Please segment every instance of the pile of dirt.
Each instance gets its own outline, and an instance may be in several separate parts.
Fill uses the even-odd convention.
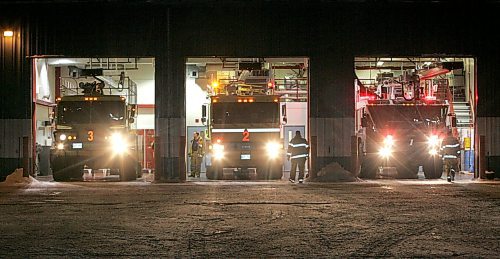
[[[318,172],[317,177],[309,181],[314,182],[355,182],[360,181],[360,179],[354,176],[348,171],[343,168],[340,164],[336,162],[332,162],[323,168]]]
[[[23,186],[38,182],[39,181],[35,179],[31,176],[27,177],[23,177],[23,170],[24,169],[20,168],[19,169],[15,169],[17,170],[11,174],[7,176],[6,180],[4,182],[0,182],[0,186]]]

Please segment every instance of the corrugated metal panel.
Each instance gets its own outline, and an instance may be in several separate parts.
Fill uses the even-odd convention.
[[[354,107],[352,85],[354,76],[353,67],[353,57],[365,55],[409,56],[438,53],[470,55],[478,56],[479,116],[500,116],[496,70],[500,64],[500,54],[490,34],[479,34],[478,27],[485,31],[496,31],[499,26],[499,19],[490,19],[497,15],[498,8],[490,8],[486,11],[475,7],[467,6],[467,10],[439,3],[431,5],[375,4],[328,3],[320,1],[311,6],[305,2],[297,5],[286,5],[281,2],[262,1],[256,4],[252,1],[214,5],[210,4],[185,5],[179,0],[180,5],[172,4],[171,9],[166,5],[112,3],[95,5],[77,4],[41,6],[31,5],[29,9],[24,5],[1,9],[9,11],[10,15],[0,16],[0,24],[15,24],[21,33],[21,39],[16,43],[14,56],[2,55],[0,98],[1,118],[31,119],[30,82],[29,62],[23,57],[30,55],[43,54],[77,56],[154,56],[156,60],[156,118],[185,118],[184,62],[187,56],[275,57],[284,56],[310,56],[310,115],[325,122],[318,122],[318,142],[335,146],[329,153],[326,147],[317,153],[327,157],[345,155],[350,142],[352,122],[340,123],[333,119],[342,118],[352,120]],[[174,157],[160,164],[166,171],[180,166],[168,163],[179,160]],[[467,13],[475,13],[475,20],[466,19]],[[423,12],[433,19],[422,19]],[[442,12],[444,7],[451,11]],[[456,25],[460,30],[451,29]]]
[[[7,22],[0,19],[0,28],[10,28],[14,33],[14,37],[3,37],[3,30],[0,39],[0,119],[26,119],[31,118],[31,102],[30,98],[31,94],[30,81],[30,64],[25,58],[28,54],[27,49],[28,45],[26,41],[29,32],[25,23],[20,18],[11,18]]]
[[[0,158],[21,158],[22,156],[21,151],[22,153],[22,138],[26,136],[31,136],[31,119],[0,119]]]
[[[311,127],[310,132],[310,136],[317,136],[317,157],[346,157],[351,155],[351,136],[353,135],[354,127],[354,118],[310,118]]]
[[[147,6],[138,7],[133,5],[109,5],[105,4],[97,5],[74,4],[68,5],[40,6],[36,11],[31,9],[27,16],[32,27],[33,44],[30,55],[62,55],[80,57],[121,57],[154,56],[158,51],[156,42],[165,40],[157,37],[164,34],[155,32],[164,28],[156,28],[159,19],[166,19],[161,11]]]
[[[500,117],[477,117],[477,131],[479,135],[485,135],[486,150],[485,154],[488,156],[500,156]]]

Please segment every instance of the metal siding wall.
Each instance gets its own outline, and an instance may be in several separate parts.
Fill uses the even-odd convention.
[[[3,30],[0,39],[0,119],[27,119],[31,118],[31,105],[30,64],[26,58],[28,54],[27,48],[30,46],[27,41],[29,30],[20,18],[9,18],[7,15],[7,21],[0,20],[0,28],[9,28],[13,30],[15,35],[12,37],[3,37]]]
[[[0,158],[16,159],[22,157],[22,137],[31,135],[31,119],[0,119]]]
[[[43,7],[34,14],[32,24],[37,26],[38,32],[43,40],[32,54],[51,55],[62,55],[80,57],[123,57],[154,56],[156,52],[157,33],[155,31],[155,23],[157,19],[163,19],[157,10],[143,6],[139,12],[133,5],[110,5],[106,4],[96,5],[75,4],[73,5],[66,5]]]
[[[23,154],[22,145],[23,137],[31,137],[32,128],[31,127],[31,119],[0,119],[0,178],[14,172],[14,170],[22,165],[22,160]],[[28,155],[29,158],[33,157],[31,151]]]
[[[500,117],[478,117],[477,120],[477,131],[479,135],[484,135],[486,139],[485,138],[486,146],[486,150],[485,154],[488,156],[500,156]]]
[[[351,137],[354,132],[354,118],[310,118],[310,124],[311,130],[310,135],[313,137],[317,137],[316,156],[321,159],[317,161],[313,161],[315,164],[315,168],[320,169],[328,164],[325,163],[332,161],[333,160],[324,158],[341,158],[348,162],[351,152]],[[345,168],[349,168],[349,164],[342,164]]]
[[[477,59],[477,84],[478,90],[477,111],[477,115],[483,117],[500,117],[500,111],[499,107],[500,99],[500,86],[498,74],[498,68],[500,65],[500,51],[496,50],[495,51],[486,56],[479,56]]]
[[[8,80],[4,81],[7,73],[2,72],[1,82],[16,82],[1,90],[2,118],[30,119],[31,115],[29,62],[23,56],[38,54],[80,56],[156,56],[156,113],[158,132],[160,158],[158,175],[163,180],[178,179],[185,160],[182,154],[185,122],[184,61],[187,56],[228,56],[233,57],[310,56],[310,91],[311,136],[321,138],[317,153],[319,161],[346,160],[353,127],[353,60],[355,56],[368,55],[406,56],[441,53],[478,56],[479,116],[500,117],[498,106],[500,91],[496,84],[496,71],[500,59],[496,45],[489,35],[478,31],[498,31],[499,19],[491,19],[499,11],[498,4],[465,6],[436,3],[417,4],[367,3],[351,3],[301,2],[290,5],[280,1],[270,2],[220,1],[207,3],[162,5],[142,4],[99,4],[89,7],[85,4],[15,6],[1,9],[10,11],[12,17],[23,17],[25,23],[19,23],[26,38],[14,61],[2,56],[6,65],[14,69]],[[465,19],[469,13],[474,13],[475,20]],[[10,18],[2,15],[0,22]],[[422,19],[422,12],[430,19]]]
[[[31,137],[32,128],[31,124],[32,110],[30,75],[30,64],[26,58],[28,53],[29,43],[27,42],[29,31],[29,26],[20,18],[20,14],[14,10],[8,14],[0,16],[0,28],[5,29],[11,29],[14,33],[14,37],[4,37],[2,29],[0,37],[0,179],[5,176],[13,172],[13,170],[21,165],[22,149],[22,138],[26,136]],[[31,157],[30,153],[27,157]]]

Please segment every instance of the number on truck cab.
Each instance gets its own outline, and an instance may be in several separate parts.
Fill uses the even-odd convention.
[[[250,140],[249,135],[250,137],[250,132],[249,134],[248,130],[245,129],[243,133],[243,137],[242,141],[245,142],[249,142]]]

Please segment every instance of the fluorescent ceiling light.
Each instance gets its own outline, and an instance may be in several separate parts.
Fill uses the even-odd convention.
[[[424,66],[427,66],[431,65],[431,62],[424,62]]]
[[[382,66],[384,63],[384,61],[378,61],[376,64],[376,66]]]
[[[55,61],[51,62],[49,62],[49,64],[54,65],[72,64],[76,64],[77,62],[73,60],[67,59],[56,59]]]
[[[12,37],[14,35],[13,31],[6,30],[8,31],[4,31],[3,35],[5,36],[3,37]]]

